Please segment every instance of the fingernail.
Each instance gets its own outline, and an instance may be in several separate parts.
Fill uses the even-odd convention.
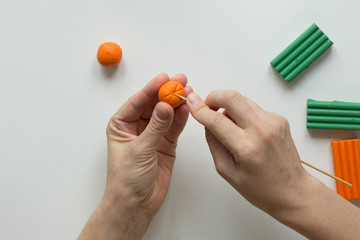
[[[163,121],[167,120],[168,119],[170,115],[169,115],[168,111],[159,105],[156,106],[156,111],[155,113],[158,118]]]
[[[188,100],[190,104],[195,105],[199,104],[202,100],[195,92],[191,92],[187,97],[187,101]]]

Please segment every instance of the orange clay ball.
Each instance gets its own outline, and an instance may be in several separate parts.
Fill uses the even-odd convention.
[[[168,81],[161,86],[158,92],[158,95],[159,101],[168,103],[169,104],[174,108],[178,107],[182,102],[183,100],[178,97],[175,95],[173,94],[175,93],[179,95],[184,96],[184,89],[182,85],[178,82],[174,81]]]
[[[105,42],[100,45],[100,46],[97,53],[97,59],[99,63],[103,66],[108,67],[112,67],[117,66],[120,62],[122,58],[122,50],[119,45],[113,42]]]

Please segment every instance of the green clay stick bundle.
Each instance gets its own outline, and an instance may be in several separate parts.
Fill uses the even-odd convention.
[[[319,101],[308,99],[307,102],[307,127],[311,128],[341,129],[354,130],[360,130],[360,103],[349,102],[333,101]]]
[[[316,24],[313,24],[301,35],[282,52],[276,57],[270,63],[281,76],[288,82],[292,81],[294,79],[302,72],[307,68],[327,50],[333,43],[318,27]]]

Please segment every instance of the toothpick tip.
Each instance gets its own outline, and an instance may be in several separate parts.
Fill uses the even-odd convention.
[[[174,95],[185,101],[187,101],[187,98],[176,93],[174,93]]]

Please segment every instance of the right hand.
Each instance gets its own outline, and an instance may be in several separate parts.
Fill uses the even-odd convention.
[[[307,186],[314,183],[314,178],[304,170],[300,162],[300,158],[291,136],[288,122],[284,117],[264,111],[259,106],[236,91],[217,90],[209,94],[205,102],[194,92],[188,95],[187,105],[193,117],[205,127],[207,140],[215,165],[217,172],[243,196],[254,205],[280,220],[282,214],[294,213],[294,208],[299,208],[308,195]],[[225,109],[223,113],[217,112],[220,108]]]

